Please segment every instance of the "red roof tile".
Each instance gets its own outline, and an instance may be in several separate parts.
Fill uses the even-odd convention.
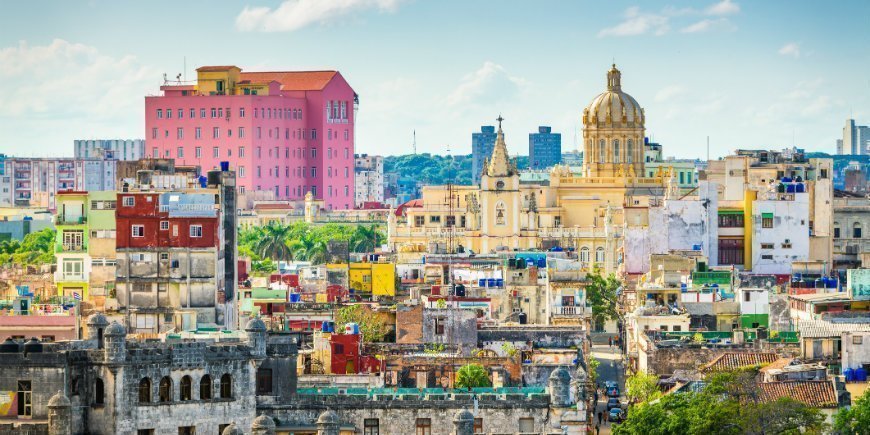
[[[285,91],[295,91],[322,90],[332,79],[337,73],[337,71],[278,71],[274,72],[242,72],[239,78],[256,82],[278,81],[281,85],[281,89]]]
[[[766,353],[748,352],[744,353],[734,352],[726,352],[701,368],[702,373],[732,370],[744,367],[758,366],[768,364],[776,361],[779,357],[774,353]]]
[[[767,401],[772,401],[784,397],[789,397],[801,402],[809,406],[823,408],[836,408],[838,405],[838,399],[836,389],[831,381],[826,380],[824,381],[794,381],[774,382],[764,383],[760,384],[763,399]]]

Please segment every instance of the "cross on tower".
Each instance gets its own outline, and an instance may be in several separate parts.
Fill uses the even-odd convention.
[[[496,120],[498,121],[499,125],[499,129],[503,128],[501,124],[504,119],[501,114],[500,114],[498,118]]]

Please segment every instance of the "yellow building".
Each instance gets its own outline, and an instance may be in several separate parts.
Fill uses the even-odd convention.
[[[395,296],[396,290],[396,265],[392,263],[378,263],[362,262],[360,263],[350,263],[348,270],[348,276],[349,288],[364,293],[370,293],[375,296]],[[336,266],[334,267],[345,267],[345,265]]]
[[[641,225],[648,221],[648,206],[657,204],[665,193],[670,174],[663,170],[658,177],[644,177],[644,111],[633,98],[621,90],[621,72],[614,66],[607,74],[607,89],[599,95],[583,110],[584,164],[580,173],[574,173],[566,166],[556,166],[549,175],[549,183],[520,184],[518,171],[509,158],[500,117],[496,141],[491,158],[486,161],[479,186],[424,186],[422,192],[422,199],[404,208],[404,217],[391,216],[388,227],[390,245],[401,252],[453,251],[461,247],[479,253],[518,249],[545,249],[552,246],[574,247],[585,268],[599,267],[608,272],[615,271],[621,260],[622,229],[624,224]]]

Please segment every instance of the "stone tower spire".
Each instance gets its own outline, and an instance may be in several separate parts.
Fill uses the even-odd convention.
[[[517,172],[509,158],[501,123],[504,119],[500,114],[497,120],[499,123],[496,140],[491,157],[486,168],[486,174],[491,177],[503,177],[512,175]]]
[[[611,70],[608,71],[607,76],[608,90],[613,91],[621,91],[621,73],[616,67],[613,63]]]

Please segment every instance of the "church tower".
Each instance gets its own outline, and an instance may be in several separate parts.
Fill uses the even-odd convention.
[[[644,111],[635,99],[621,90],[621,73],[614,64],[607,74],[607,90],[598,95],[583,112],[583,138],[584,142],[583,173],[584,177],[614,177],[618,176],[635,177],[644,177],[644,152],[645,120]]]
[[[504,119],[500,115],[497,120],[499,124],[494,149],[483,170],[480,189],[481,231],[483,238],[481,246],[482,252],[488,252],[502,246],[510,248],[518,247],[519,242],[520,226],[519,218],[521,205],[519,187],[519,172],[509,156],[501,124]]]

